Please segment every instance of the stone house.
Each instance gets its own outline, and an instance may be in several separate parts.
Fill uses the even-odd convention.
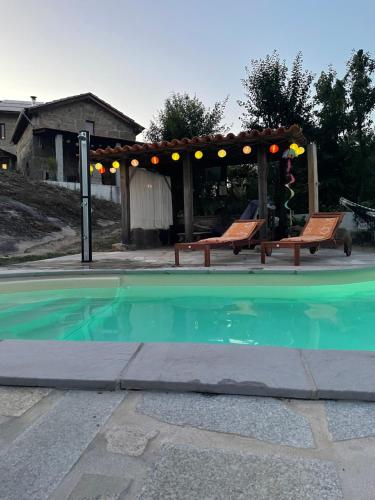
[[[35,100],[28,101],[0,100],[0,168],[4,170],[16,168],[16,145],[12,143],[12,138],[15,127],[20,114],[25,108],[32,106],[35,102]]]
[[[17,168],[32,179],[51,180],[62,182],[79,182],[78,161],[78,150],[77,133],[81,130],[86,130],[90,132],[92,148],[131,144],[135,144],[136,136],[142,131],[143,127],[90,92],[41,104],[35,103],[24,108],[19,114],[15,124],[13,134],[11,139],[16,149],[17,161]],[[100,174],[95,170],[92,182],[102,184],[116,184],[116,175]]]
[[[0,174],[2,166],[19,170],[32,179],[52,183],[69,189],[80,190],[77,133],[82,130],[90,131],[91,149],[130,145],[136,144],[136,137],[144,128],[137,123],[90,92],[45,103],[37,102],[35,97],[30,102],[16,101],[0,101]],[[131,226],[137,235],[135,239],[138,246],[149,246],[153,240],[155,245],[161,244],[158,239],[160,230],[166,230],[173,222],[170,180],[157,172],[151,172],[141,167],[132,171],[130,204],[132,208]],[[111,174],[108,170],[102,175],[95,168],[91,177],[91,192],[95,196],[120,203],[121,199],[120,186],[120,169]]]

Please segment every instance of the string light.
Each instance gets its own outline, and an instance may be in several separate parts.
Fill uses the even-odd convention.
[[[117,169],[114,167],[112,167],[109,169],[110,173],[115,174]]]
[[[303,147],[299,147],[296,152],[297,152],[297,154],[298,156],[304,153],[305,151],[305,149]]]
[[[89,168],[91,175],[94,171],[94,166],[90,164],[90,166]]]
[[[152,156],[151,158],[151,162],[153,165],[157,165],[159,162],[160,161],[158,157],[156,156]]]
[[[252,150],[251,146],[247,145],[245,145],[242,150],[244,154],[250,154]]]
[[[197,150],[194,155],[197,160],[198,158],[198,160],[202,158],[203,156],[203,152],[199,150]]]
[[[130,161],[132,167],[137,167],[139,165],[139,161],[136,159],[132,159],[131,162]]]
[[[226,150],[222,149],[221,148],[218,152],[218,156],[221,158],[224,158],[227,154]]]
[[[180,159],[180,154],[177,152],[173,152],[171,156],[172,158],[172,160],[177,161]]]
[[[291,148],[289,149],[295,150],[297,153],[298,148],[299,148],[298,144],[294,143],[292,143],[289,147]]]
[[[276,144],[272,144],[269,149],[269,151],[273,154],[277,153],[279,150],[279,146]]]
[[[101,169],[99,171],[100,174],[104,174],[106,171],[107,170],[103,167],[105,166],[101,166]]]
[[[117,160],[113,161],[112,166],[112,167],[116,169],[120,168],[120,164]]]
[[[95,169],[99,171],[103,168],[103,165],[100,163],[96,163],[95,165]]]

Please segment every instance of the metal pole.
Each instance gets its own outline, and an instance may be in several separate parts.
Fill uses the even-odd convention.
[[[91,190],[89,164],[89,157],[90,135],[88,131],[80,131],[78,135],[79,145],[79,157],[80,179],[81,211],[81,246],[82,262],[92,262],[92,240],[91,217]]]
[[[314,213],[319,212],[319,189],[318,174],[317,151],[317,147],[315,143],[309,143],[307,146],[308,175],[308,182],[309,204],[309,213],[310,215]]]

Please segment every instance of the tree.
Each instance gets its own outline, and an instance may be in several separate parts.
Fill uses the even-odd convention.
[[[303,59],[301,51],[296,54],[290,72],[285,61],[281,59],[276,49],[271,55],[267,55],[264,59],[251,60],[250,66],[246,67],[246,77],[241,81],[245,91],[245,99],[238,102],[244,111],[242,115],[242,124],[247,129],[268,127],[275,128],[297,124],[304,128],[304,134],[311,137],[314,129],[313,112],[313,102],[310,94],[314,75],[303,68]],[[285,174],[286,165],[284,161],[270,162],[269,179],[269,194],[273,193],[274,200],[278,209],[280,236],[286,236],[287,220],[285,206],[285,186],[286,181]],[[304,199],[298,192],[305,187],[300,184],[296,190],[296,200]],[[297,162],[296,168],[307,160],[303,158]],[[304,204],[298,208],[304,211],[306,208]]]
[[[352,184],[349,180],[351,173],[348,168],[348,137],[347,133],[348,121],[348,108],[347,93],[344,79],[339,79],[331,66],[326,72],[322,72],[315,86],[316,90],[315,101],[318,107],[316,113],[317,125],[315,137],[318,145],[319,155],[320,200],[323,207],[328,210],[337,207],[339,195],[350,197]]]
[[[246,67],[246,78],[242,80],[246,99],[237,103],[244,109],[242,116],[243,126],[249,129],[263,127],[276,128],[280,126],[289,126],[296,123],[300,125],[308,132],[313,128],[313,117],[312,113],[313,103],[310,95],[312,82],[314,78],[313,74],[303,68],[303,60],[301,51],[297,54],[293,62],[290,75],[285,60],[281,61],[278,52],[274,51],[271,55],[267,55],[264,59],[251,60],[250,67]]]
[[[368,171],[371,167],[369,160],[373,149],[373,141],[374,131],[371,126],[372,122],[371,115],[375,108],[375,86],[372,81],[372,77],[375,72],[375,61],[368,52],[365,52],[361,49],[354,53],[347,64],[347,73],[345,77],[349,99],[350,110],[349,111],[349,132],[351,137],[353,152],[356,151],[357,155],[357,176],[356,197],[358,201],[362,200],[365,193],[365,187],[369,177],[374,172]]]
[[[226,126],[222,124],[227,98],[222,102],[216,102],[212,108],[206,107],[202,101],[195,96],[191,97],[186,93],[174,93],[165,100],[163,109],[158,112],[156,118],[150,122],[150,126],[146,134],[146,139],[152,142],[156,142],[164,140],[180,139],[186,137],[190,138],[207,134],[213,134],[227,131]],[[208,204],[215,206],[214,188],[217,182],[204,183],[204,172],[194,167],[193,172],[193,183],[200,188],[194,190],[194,204],[196,213],[202,211],[202,207]],[[175,225],[177,221],[177,213],[183,209],[183,192],[182,169],[178,169],[176,173],[172,178],[172,188],[174,219]]]
[[[164,108],[158,112],[157,117],[151,121],[150,126],[146,134],[147,141],[156,142],[164,140],[180,139],[186,137],[190,138],[196,136],[225,132],[227,128],[222,124],[227,98],[222,102],[216,102],[212,108],[207,107],[195,96],[191,97],[186,93],[174,93],[164,101]]]

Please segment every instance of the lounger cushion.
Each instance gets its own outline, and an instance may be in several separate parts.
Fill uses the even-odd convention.
[[[286,238],[281,239],[280,241],[284,242],[297,243],[302,243],[317,242],[326,240],[327,238],[323,236],[306,236],[302,236]]]
[[[238,241],[245,240],[250,238],[257,227],[259,223],[256,221],[252,221],[250,222],[236,222],[232,224],[224,234],[220,237],[216,237],[199,240],[199,243],[215,244],[232,242],[233,241]]]
[[[311,217],[303,232],[302,237],[310,236],[319,237],[330,238],[337,224],[338,217]]]

